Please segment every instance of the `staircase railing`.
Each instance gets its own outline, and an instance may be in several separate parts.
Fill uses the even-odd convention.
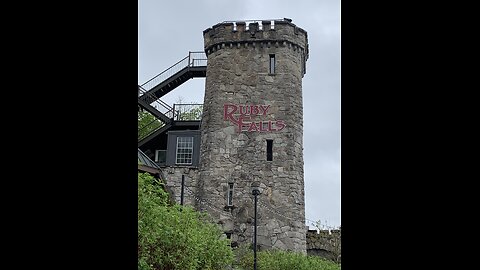
[[[193,104],[174,104],[173,106],[174,116],[174,120],[177,121],[192,121],[201,120],[202,118],[203,108],[203,104],[195,104],[191,103]]]
[[[144,100],[154,100],[150,105],[170,119],[181,120],[200,120],[201,118],[202,104],[176,104],[177,106],[175,109],[175,103],[173,108],[151,93],[147,92],[175,74],[185,68],[198,67],[206,67],[207,63],[207,58],[205,52],[197,51],[199,52],[189,52],[188,56],[185,57],[170,67],[138,87],[138,97],[140,98],[146,95],[147,99]],[[138,130],[139,135],[137,140],[140,141],[164,126],[169,123],[164,123],[160,119],[156,119]],[[140,136],[141,131],[150,127],[157,122],[161,123],[159,126]]]
[[[190,65],[188,66],[192,67],[207,66],[207,58],[205,52],[189,52],[189,61]]]
[[[148,93],[143,87],[139,86],[138,88],[139,94],[139,96],[147,95],[147,97],[152,97],[152,100],[155,100],[151,105],[158,111],[165,115],[170,119],[174,119],[174,109],[171,107],[166,103],[161,100],[156,98],[153,94]],[[155,119],[146,125],[138,129],[138,141],[140,141],[159,129],[163,127],[163,126],[168,123],[162,123],[164,122],[159,119]],[[159,125],[158,126],[153,128],[147,133],[142,134],[144,130],[152,127],[154,123],[158,123]]]
[[[189,55],[185,57],[173,65],[140,86],[146,90],[150,90],[175,74],[181,70],[187,67],[191,67],[206,66],[207,62],[207,58],[205,52],[189,52]]]
[[[146,125],[139,129],[138,130],[137,138],[139,142],[140,141],[164,126],[165,124],[160,121],[157,118]],[[156,127],[152,129],[147,133],[140,134],[144,131],[144,130],[148,128],[155,123],[159,123],[159,126]]]
[[[154,102],[150,104],[153,107],[163,114],[170,118],[170,119],[174,117],[173,110],[173,108],[171,107],[166,103],[160,99],[159,99],[152,94],[147,92],[142,86],[139,86],[139,96],[141,96],[148,95],[146,96],[153,98],[150,100],[154,100]]]

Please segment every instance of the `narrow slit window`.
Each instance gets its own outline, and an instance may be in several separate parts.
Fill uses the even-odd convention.
[[[302,63],[302,71],[303,73],[301,74],[306,74],[306,63],[303,53],[302,55],[302,61],[301,59]]]
[[[273,140],[267,140],[267,161],[272,161],[273,159]]]
[[[271,54],[269,55],[270,57],[269,73],[271,74],[274,74],[275,72],[275,54]]]
[[[234,184],[232,183],[227,184],[229,185],[228,189],[227,204],[229,206],[233,206],[233,186]]]

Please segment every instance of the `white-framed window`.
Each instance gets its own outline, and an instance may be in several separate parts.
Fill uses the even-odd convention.
[[[228,187],[227,200],[227,206],[233,206],[233,192],[234,184],[232,183],[228,183]]]
[[[192,164],[193,152],[193,137],[177,137],[176,152],[176,164],[187,165]]]

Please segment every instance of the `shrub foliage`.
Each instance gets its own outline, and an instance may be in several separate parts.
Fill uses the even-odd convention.
[[[190,207],[183,207],[179,205],[169,205],[168,195],[160,182],[148,174],[138,174],[138,269],[147,270],[163,270],[180,269],[184,270],[207,269],[224,269],[233,262],[233,253],[229,245],[229,240],[223,237],[221,232],[217,225],[211,222],[205,213],[197,212]]]
[[[273,250],[257,251],[257,270],[290,270],[294,269],[297,270],[340,270],[341,268],[339,264],[333,262],[317,256],[310,256],[303,254],[289,251]],[[237,261],[236,265],[237,269],[252,269],[253,265],[253,251],[246,251],[246,246],[241,247],[235,252],[237,256]]]

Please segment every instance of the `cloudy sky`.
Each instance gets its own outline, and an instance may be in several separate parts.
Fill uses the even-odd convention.
[[[303,79],[304,133],[305,190],[306,224],[313,228],[310,221],[319,221],[329,227],[337,227],[341,225],[340,168],[340,0],[263,0],[259,1],[247,0],[236,1],[214,0],[172,0],[168,1],[156,0],[138,0],[138,84],[142,84],[188,55],[188,51],[203,51],[203,30],[223,21],[277,19],[290,18],[294,24],[307,31],[309,46],[309,58],[307,62],[307,72]],[[205,78],[196,78],[188,81],[161,99],[171,105],[181,97],[184,102],[203,103]]]

